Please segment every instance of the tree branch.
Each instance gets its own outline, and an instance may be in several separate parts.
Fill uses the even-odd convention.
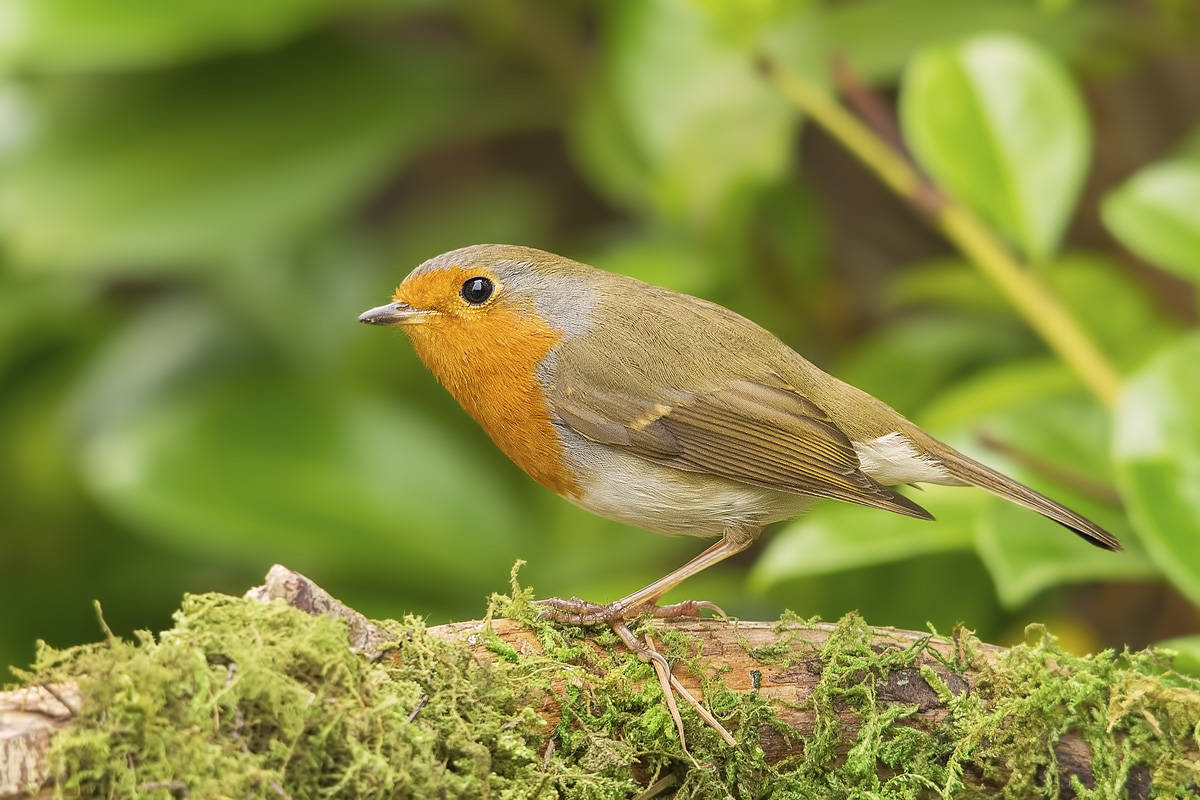
[[[195,758],[181,762],[158,732],[150,743],[126,739],[165,716],[161,730],[180,734],[187,747],[207,738],[204,753],[226,746],[238,762],[284,743],[291,749],[282,766],[255,764],[252,778],[297,797],[302,763],[321,765],[311,779],[326,787],[362,774],[363,765],[333,766],[359,736],[366,751],[410,780],[426,768],[441,782],[460,779],[461,759],[441,753],[421,768],[423,753],[378,733],[389,725],[437,749],[461,736],[474,735],[475,781],[528,781],[527,796],[551,796],[595,780],[595,786],[672,786],[690,796],[766,783],[826,792],[904,782],[951,794],[1009,791],[1072,797],[1076,787],[1108,786],[1135,799],[1165,787],[1200,786],[1194,737],[1200,716],[1200,683],[1166,671],[1155,654],[1076,658],[1056,650],[1047,635],[1031,646],[1007,650],[981,644],[964,630],[950,637],[867,626],[852,616],[835,625],[800,622],[656,621],[650,629],[672,661],[675,675],[738,737],[738,747],[728,748],[691,713],[684,714],[693,761],[680,749],[652,671],[623,650],[617,638],[495,618],[424,628],[418,622],[376,624],[341,604],[303,576],[277,566],[245,600],[210,595],[187,599],[173,629],[137,645],[109,642],[52,655],[27,687],[0,694],[0,798],[16,797],[56,779],[108,795],[126,777],[138,788],[174,786],[176,796],[213,792]],[[295,680],[303,662],[300,712],[261,710],[246,687],[264,685],[263,694],[284,705],[289,690],[272,686],[255,658]],[[367,716],[354,734],[333,737],[329,730],[360,709]],[[79,752],[104,753],[128,746],[112,765],[73,761]],[[522,615],[530,597],[516,588],[503,610]],[[184,666],[160,677],[167,692],[144,678],[179,662]],[[63,669],[78,671],[75,683],[45,681]],[[492,702],[500,709],[490,722],[475,713]],[[349,673],[360,674],[347,690],[330,690]],[[123,718],[122,703],[133,703],[138,726]],[[101,749],[66,744],[75,732]],[[166,768],[148,762],[157,748],[166,754]],[[441,728],[450,708],[455,714],[453,731]],[[393,684],[408,687],[394,695],[379,695]],[[301,713],[304,724],[290,723],[287,713]],[[422,796],[411,786],[397,796]],[[215,770],[228,780],[229,765]],[[149,655],[154,670],[139,665]]]

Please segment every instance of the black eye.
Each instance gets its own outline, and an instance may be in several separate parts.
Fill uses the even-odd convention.
[[[473,305],[479,305],[485,302],[492,296],[494,289],[494,285],[492,281],[485,277],[473,277],[464,282],[462,286],[461,295],[467,302]]]

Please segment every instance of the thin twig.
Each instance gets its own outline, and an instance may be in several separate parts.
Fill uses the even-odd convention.
[[[413,722],[430,699],[430,695],[426,692],[420,699],[410,714],[407,720],[409,723]]]
[[[49,683],[42,683],[38,686],[55,698],[69,713],[69,717],[77,716],[80,709],[73,704],[64,694],[58,691],[57,687]]]
[[[918,171],[904,156],[838,103],[834,97],[803,76],[783,69],[768,57],[760,57],[760,67],[776,88],[852,153],[894,191],[930,217],[935,226],[998,287],[1024,320],[1108,409],[1115,406],[1121,383],[1120,374],[1074,317],[1042,281],[1024,266],[971,211],[948,197]]]
[[[670,666],[665,657],[654,648],[652,639],[648,633],[645,637],[645,645],[649,653],[651,663],[659,680],[668,709],[676,727],[680,742],[680,746],[684,753],[691,757],[686,744],[686,737],[681,717],[674,696],[671,680],[671,673]]]

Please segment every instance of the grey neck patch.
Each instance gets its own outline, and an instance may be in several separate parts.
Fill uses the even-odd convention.
[[[580,278],[566,273],[544,274],[544,267],[537,271],[530,262],[507,261],[495,264],[494,269],[503,284],[503,291],[512,296],[533,298],[535,311],[555,329],[570,337],[584,334],[593,327],[596,302],[594,286]]]

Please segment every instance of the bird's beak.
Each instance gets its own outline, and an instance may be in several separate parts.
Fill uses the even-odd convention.
[[[437,314],[433,311],[416,309],[407,303],[401,302],[395,302],[390,304],[371,309],[361,314],[358,318],[359,322],[375,325],[398,325],[420,323]]]

